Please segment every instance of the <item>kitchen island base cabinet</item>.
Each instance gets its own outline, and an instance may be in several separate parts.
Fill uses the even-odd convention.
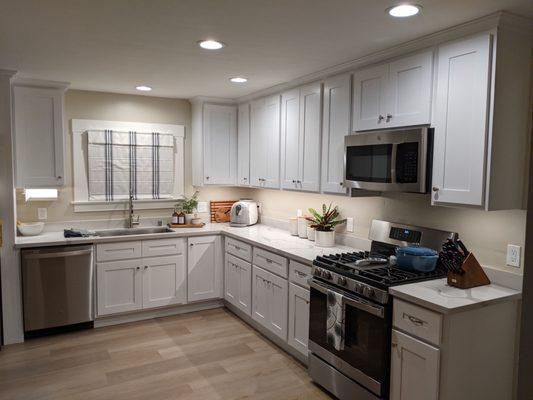
[[[192,237],[188,239],[188,301],[191,302],[211,299],[222,298],[223,266],[223,257],[220,236],[204,236],[200,237]]]
[[[289,282],[289,314],[288,319],[289,323],[288,334],[288,344],[307,357],[308,353],[309,315],[309,306],[310,294],[309,290],[303,288]]]
[[[421,341],[393,329],[392,336],[391,367],[391,400],[438,400],[439,363],[439,349],[429,345]]]
[[[227,301],[240,309],[249,316],[251,316],[251,282],[252,268],[251,264],[230,254],[226,254],[225,271],[225,288],[224,297]]]
[[[187,287],[186,270],[184,254],[183,253],[177,256],[165,257],[159,257],[143,259],[143,308],[148,308],[166,306],[176,304],[185,304],[187,301]]]
[[[252,318],[257,322],[285,341],[287,340],[288,295],[288,281],[256,266],[253,266],[252,281]]]

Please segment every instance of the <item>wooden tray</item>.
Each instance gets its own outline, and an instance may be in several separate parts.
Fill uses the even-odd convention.
[[[204,224],[206,223],[203,223],[199,224],[169,224],[169,227],[172,228],[200,228],[206,225]]]
[[[229,222],[230,218],[229,217],[229,211],[231,207],[237,200],[224,201],[211,201],[210,204],[211,222]],[[221,218],[221,214],[226,214],[225,218]],[[217,211],[219,218],[216,217]]]

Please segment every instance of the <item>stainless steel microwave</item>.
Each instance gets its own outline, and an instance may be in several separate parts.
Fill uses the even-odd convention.
[[[375,191],[389,191],[426,193],[430,186],[432,157],[433,129],[426,127],[415,127],[362,133],[345,136],[344,185],[348,188]]]

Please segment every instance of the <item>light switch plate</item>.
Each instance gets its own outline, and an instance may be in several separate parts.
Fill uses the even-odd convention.
[[[508,244],[507,249],[507,257],[506,264],[509,266],[518,267],[519,269],[520,265],[521,251],[521,247],[517,245]]]
[[[197,210],[199,213],[203,213],[208,212],[208,202],[204,202],[200,201],[202,202],[198,202]]]
[[[303,216],[303,213],[301,209],[297,209],[297,217],[299,217]]]
[[[354,230],[354,219],[352,217],[348,217],[347,219],[346,217],[346,231],[349,232],[353,232]]]
[[[38,213],[38,219],[41,220],[47,220],[47,208],[39,208],[37,209]]]

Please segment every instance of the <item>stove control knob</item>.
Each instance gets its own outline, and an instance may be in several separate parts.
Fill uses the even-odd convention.
[[[331,273],[328,271],[323,271],[322,276],[323,277],[326,279],[331,279],[332,277]]]
[[[374,289],[370,287],[366,287],[364,291],[365,296],[369,297],[370,298],[374,297],[375,293],[375,291]]]
[[[364,290],[364,288],[362,284],[358,283],[355,285],[355,289],[357,293],[362,294]]]
[[[345,286],[347,283],[347,281],[345,277],[341,276],[340,275],[337,279],[337,283],[340,285]]]
[[[318,268],[316,268],[314,272],[314,275],[320,277],[322,274],[322,270]]]

